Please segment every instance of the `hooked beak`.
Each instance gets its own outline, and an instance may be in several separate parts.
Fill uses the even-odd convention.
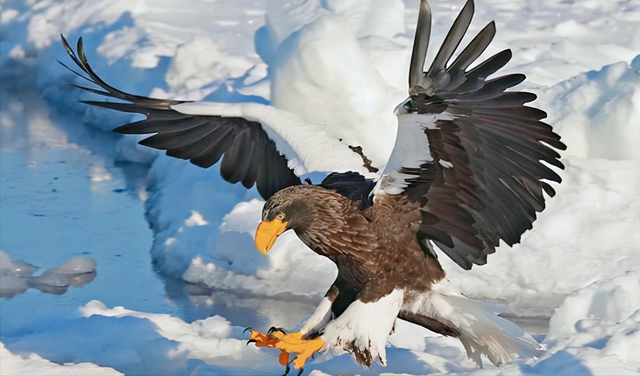
[[[286,229],[288,221],[283,221],[276,219],[271,220],[273,221],[262,221],[259,225],[256,231],[254,240],[256,246],[261,253],[266,254],[271,248],[275,242],[278,236],[282,234]]]

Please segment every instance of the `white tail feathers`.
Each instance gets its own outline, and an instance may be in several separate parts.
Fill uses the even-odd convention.
[[[518,326],[486,309],[481,302],[476,302],[463,296],[448,280],[444,279],[438,283],[432,286],[432,291],[415,295],[410,293],[401,309],[420,315],[435,319],[452,327],[460,333],[459,337],[467,352],[468,356],[481,366],[480,354],[485,354],[495,366],[518,359],[529,358],[540,355],[543,348],[538,342]]]
[[[529,358],[540,355],[542,348],[538,342],[519,327],[511,322],[488,311],[473,301],[462,296],[450,296],[442,295],[442,302],[449,305],[446,310],[450,312],[446,318],[455,325],[460,332],[460,339],[466,350],[468,356],[481,366],[480,354],[484,353],[494,365],[500,365],[518,359]]]

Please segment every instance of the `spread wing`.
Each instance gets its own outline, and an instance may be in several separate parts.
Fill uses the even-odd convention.
[[[431,13],[427,0],[422,0],[409,76],[410,97],[397,108],[399,127],[396,145],[381,186],[389,194],[406,194],[410,199],[421,203],[422,220],[418,234],[419,241],[427,253],[428,240],[432,240],[460,266],[469,270],[473,264],[484,264],[488,253],[493,253],[500,240],[510,245],[519,242],[524,231],[531,228],[537,214],[545,208],[544,191],[551,197],[556,193],[544,180],[560,182],[561,178],[547,165],[564,168],[555,149],[567,148],[549,126],[540,120],[546,117],[546,112],[524,105],[537,97],[531,93],[507,90],[526,79],[521,73],[488,79],[511,59],[511,50],[504,50],[469,69],[491,42],[495,34],[495,24],[490,22],[453,60],[453,55],[467,30],[474,12],[473,0],[469,0],[454,23],[429,69],[423,72],[430,31]]]
[[[143,114],[147,119],[117,127],[114,131],[123,134],[154,134],[138,142],[143,145],[166,151],[166,155],[187,160],[200,167],[207,168],[221,160],[220,171],[223,178],[232,183],[241,182],[247,189],[256,184],[258,192],[266,200],[281,188],[302,183],[289,164],[289,159],[300,158],[301,173],[315,171],[335,171],[342,172],[352,170],[367,173],[361,157],[329,135],[319,126],[305,122],[294,114],[256,103],[230,104],[154,99],[125,93],[109,85],[97,76],[88,63],[83,49],[82,38],[78,41],[76,54],[62,36],[64,47],[73,61],[88,77],[73,71],[99,87],[103,90],[74,85],[79,88],[106,97],[114,98],[121,101],[84,101],[89,104],[119,111]]]

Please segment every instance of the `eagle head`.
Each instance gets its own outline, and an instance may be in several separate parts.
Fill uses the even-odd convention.
[[[305,234],[333,227],[338,225],[340,214],[344,212],[345,202],[348,207],[348,200],[333,190],[313,185],[298,185],[285,188],[277,192],[265,203],[262,213],[262,220],[256,231],[254,240],[258,250],[264,254],[268,252],[281,234],[290,229],[294,230],[305,244]],[[306,244],[313,249],[312,245]]]

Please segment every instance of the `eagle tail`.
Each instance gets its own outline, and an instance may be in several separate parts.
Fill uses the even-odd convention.
[[[485,354],[494,365],[500,365],[518,359],[532,358],[541,354],[542,346],[532,337],[515,324],[493,313],[478,303],[463,296],[442,296],[442,302],[447,310],[454,309],[448,316],[449,321],[457,323],[457,328],[460,333],[459,338],[466,350],[468,356],[481,366],[480,354]]]
[[[540,356],[543,348],[536,340],[515,324],[497,315],[488,308],[486,304],[466,298],[445,279],[431,287],[432,291],[413,299],[407,299],[402,308],[400,317],[445,335],[458,337],[465,348],[468,356],[482,367],[481,354],[485,354],[494,365],[500,365],[518,359],[525,359]]]

